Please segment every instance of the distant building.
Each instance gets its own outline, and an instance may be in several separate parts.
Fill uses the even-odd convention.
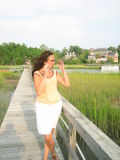
[[[101,48],[97,49],[90,49],[90,56],[89,54],[88,59],[89,61],[93,60],[97,63],[100,63],[102,60],[102,62],[106,62],[108,60],[108,56],[109,57],[113,59],[113,61],[118,63],[118,53],[117,52],[108,50],[104,48]]]
[[[75,52],[67,52],[65,56],[65,59],[69,59],[73,57],[74,58],[76,58],[76,56]]]
[[[89,61],[93,60],[96,61],[96,57],[93,55],[89,55],[88,58]]]

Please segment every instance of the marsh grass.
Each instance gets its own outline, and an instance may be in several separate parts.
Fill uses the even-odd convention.
[[[0,126],[6,113],[8,108],[9,103],[12,93],[11,88],[10,90],[6,89],[8,90],[2,89],[0,89]]]
[[[2,70],[6,69],[15,68],[19,67],[22,68],[22,65],[0,65],[0,70],[4,69]]]
[[[13,93],[15,89],[21,74],[20,72],[15,73],[11,72],[0,72],[0,126],[6,113],[8,108],[9,103],[11,99]]]
[[[0,72],[0,80],[11,79],[19,79],[19,76],[22,74],[19,72],[12,72],[8,71],[10,72]],[[0,82],[1,84],[1,80]]]
[[[100,73],[88,74],[90,73],[69,73],[69,75],[71,86],[70,88],[65,88],[59,85],[59,90],[62,95],[68,100],[85,115],[96,125],[106,134],[118,144],[120,145],[120,74],[108,73],[104,74]]]

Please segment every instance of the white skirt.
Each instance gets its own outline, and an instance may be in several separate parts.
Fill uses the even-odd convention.
[[[45,135],[50,134],[50,133],[52,129],[52,128],[56,128],[57,123],[62,109],[62,100],[59,100],[59,101],[53,104],[49,104],[37,102],[37,101],[35,102],[36,112],[36,117],[37,125],[38,133],[41,134]]]

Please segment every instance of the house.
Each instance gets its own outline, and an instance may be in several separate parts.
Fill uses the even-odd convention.
[[[90,56],[89,54],[88,59],[89,61],[94,60],[96,63],[105,62],[109,59],[107,58],[112,58],[114,62],[117,62],[118,64],[118,53],[116,51],[112,51],[108,50],[105,48],[101,48],[97,49],[90,49]]]
[[[75,52],[67,52],[65,56],[65,59],[76,58],[76,56]]]

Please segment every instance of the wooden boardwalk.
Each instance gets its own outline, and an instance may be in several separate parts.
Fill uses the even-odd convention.
[[[33,84],[30,78],[29,73],[27,69],[24,69],[21,78],[15,91],[11,101],[7,112],[0,128],[0,160],[43,160],[44,141],[44,137],[38,134],[37,131],[35,109],[34,103],[35,101],[35,92],[33,86]],[[56,140],[55,141],[56,145],[55,149],[60,160],[63,160],[63,157],[59,147]],[[49,156],[49,160],[51,160],[52,159],[50,153]]]

